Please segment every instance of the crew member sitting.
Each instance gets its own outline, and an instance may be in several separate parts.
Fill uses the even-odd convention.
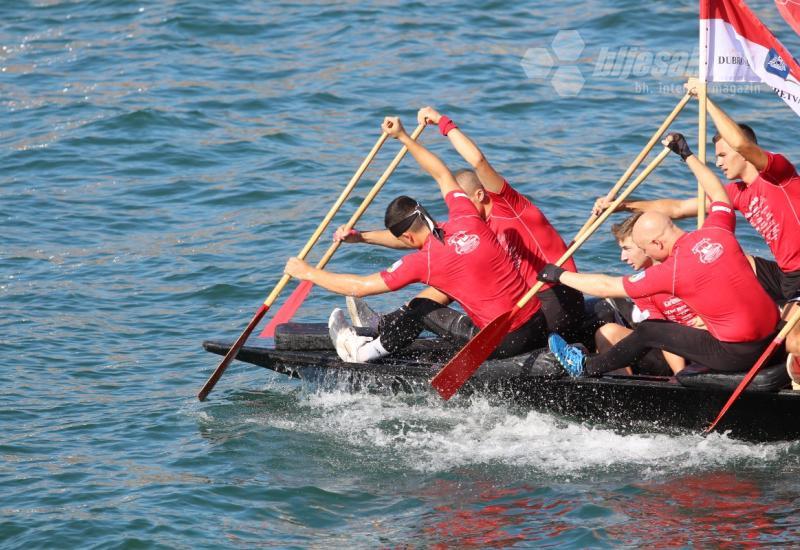
[[[734,235],[735,215],[726,191],[716,176],[693,155],[680,134],[670,134],[663,142],[689,164],[712,203],[710,212],[702,228],[688,233],[673,224],[669,217],[657,212],[644,213],[633,227],[633,240],[653,260],[661,263],[629,277],[613,277],[597,274],[581,274],[566,272],[553,265],[546,266],[539,275],[543,280],[562,283],[589,294],[600,296],[642,298],[668,293],[682,299],[705,323],[707,331],[664,320],[644,320],[628,335],[604,353],[589,357],[579,348],[568,344],[559,336],[551,335],[549,342],[551,351],[572,376],[596,375],[622,368],[635,362],[653,348],[665,350],[717,371],[739,372],[748,369],[774,337],[779,316],[773,302],[758,282],[745,255]]]
[[[440,225],[435,223],[425,209],[414,199],[404,196],[394,199],[386,209],[385,225],[392,235],[407,247],[417,249],[396,262],[387,270],[370,275],[338,274],[314,268],[298,258],[290,258],[284,272],[295,278],[310,281],[335,293],[357,296],[385,293],[418,282],[431,286],[457,301],[466,311],[473,326],[469,337],[496,317],[512,308],[528,289],[507,254],[442,161],[420,144],[411,139],[397,117],[386,117],[382,129],[405,145],[423,169],[435,179],[448,207],[450,220]],[[423,316],[432,308],[442,308],[440,304],[429,300],[416,298],[406,305],[382,318],[378,336],[374,339],[357,335],[352,327],[347,324],[341,310],[335,308],[329,320],[330,333],[338,354],[344,361],[353,362],[369,361],[399,350],[411,343],[423,330]],[[495,353],[496,357],[516,355],[545,345],[547,332],[540,301],[534,299],[528,303]]]

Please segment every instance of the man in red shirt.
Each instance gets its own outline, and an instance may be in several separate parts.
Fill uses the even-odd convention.
[[[761,284],[772,298],[780,303],[789,301],[782,315],[786,319],[797,306],[800,299],[800,178],[794,166],[782,155],[764,150],[758,145],[755,133],[748,125],[736,123],[718,106],[709,99],[708,110],[718,130],[713,139],[716,149],[717,165],[730,182],[725,186],[733,208],[739,210],[764,239],[774,255],[775,261],[754,257],[756,276]],[[675,218],[694,216],[697,211],[697,198],[683,200],[665,199],[650,201],[630,201],[623,205],[624,209],[636,211],[658,211]],[[786,359],[790,374],[800,382],[800,324],[786,337],[786,349],[792,354]],[[691,79],[686,85],[687,90],[696,92],[697,80]],[[596,208],[600,209],[608,205],[607,201],[599,199]]]
[[[418,250],[395,262],[388,270],[366,276],[334,273],[314,268],[298,258],[290,258],[284,271],[296,279],[307,280],[338,294],[364,296],[397,290],[409,284],[420,282],[435,288],[459,303],[469,315],[475,332],[503,313],[511,309],[528,289],[507,254],[445,165],[438,157],[410,138],[397,117],[386,117],[382,129],[403,144],[426,172],[436,179],[449,210],[449,221],[436,225],[423,207],[415,200],[405,196],[394,199],[386,209],[385,224],[391,235],[405,247]],[[384,318],[376,339],[358,336],[346,323],[340,309],[333,310],[329,323],[331,335],[341,359],[351,362],[369,361],[408,346],[424,328],[422,318],[427,312],[427,300],[415,300]],[[539,300],[533,299],[525,307],[496,352],[496,357],[520,354],[542,346],[546,340],[546,325]]]
[[[472,168],[455,172],[456,180],[511,258],[515,266],[529,287],[535,285],[538,272],[545,264],[555,262],[563,255],[567,248],[562,238],[541,211],[528,199],[517,191],[495,170],[478,147],[454,122],[431,107],[424,107],[418,111],[418,122],[438,125],[441,134],[449,139],[453,147]],[[542,304],[542,311],[547,321],[548,330],[572,339],[579,339],[585,314],[583,294],[568,287],[547,284],[537,295]],[[429,302],[431,312],[425,316],[426,328],[442,336],[462,336],[463,326],[460,314],[454,310],[436,307]],[[340,227],[334,236],[336,240],[368,243],[394,247],[398,244],[386,230],[344,233]],[[432,289],[426,289],[417,298],[431,300],[443,305],[450,303],[451,298]],[[563,265],[566,270],[577,271],[574,260],[570,259]]]
[[[557,281],[587,293],[603,296],[628,296],[635,299],[669,293],[683,300],[705,323],[707,331],[664,320],[646,320],[609,350],[589,358],[578,348],[567,345],[558,335],[551,335],[549,343],[558,360],[574,376],[600,374],[634,363],[653,348],[666,350],[718,371],[740,371],[749,369],[774,336],[779,316],[774,303],[758,282],[746,257],[734,236],[735,216],[726,191],[713,173],[693,155],[680,134],[670,134],[664,142],[689,164],[712,203],[709,214],[702,228],[688,233],[674,225],[668,216],[658,212],[649,212],[642,215],[634,226],[633,239],[654,261],[663,262],[626,278],[564,272],[553,265],[546,266],[539,276],[550,282]]]
[[[623,304],[615,314],[622,319],[614,322],[608,322],[599,327],[595,333],[595,344],[599,353],[603,353],[632,332],[634,327],[645,320],[666,320],[703,329],[702,321],[683,300],[668,293],[661,293],[632,300],[617,300],[613,305]],[[632,236],[633,227],[641,215],[637,213],[630,216],[621,223],[612,225],[611,230],[621,250],[620,258],[637,272],[652,266],[654,262],[634,242]],[[664,375],[668,376],[681,371],[685,366],[685,359],[669,352],[653,349],[642,361],[629,367],[636,374]]]

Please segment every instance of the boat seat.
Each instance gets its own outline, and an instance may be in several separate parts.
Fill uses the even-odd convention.
[[[327,323],[291,323],[278,324],[275,330],[274,343],[276,350],[285,351],[333,351],[334,347],[330,338]],[[440,361],[448,358],[454,354],[457,348],[440,339],[430,338],[419,338],[406,348],[406,352],[396,354],[397,357],[404,357],[425,358]],[[374,337],[378,335],[373,330],[363,327],[353,327],[358,335]]]
[[[734,391],[748,372],[736,373],[721,373],[699,365],[691,364],[676,375],[677,381],[682,385],[687,387],[707,389],[716,389]],[[790,381],[784,362],[763,366],[745,391],[755,391],[766,392],[777,391],[788,385]]]
[[[310,351],[333,350],[333,345],[330,339],[327,323],[283,323],[276,326],[274,339],[275,349],[286,351]],[[356,332],[363,336],[374,336],[368,328],[355,327]]]

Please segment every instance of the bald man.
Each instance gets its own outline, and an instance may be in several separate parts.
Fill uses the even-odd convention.
[[[550,350],[572,376],[596,375],[632,365],[654,347],[673,353],[717,371],[737,372],[748,370],[775,335],[779,316],[776,306],[758,281],[734,235],[735,215],[727,194],[718,178],[694,156],[681,134],[670,134],[664,142],[686,162],[711,200],[710,213],[701,229],[688,233],[676,226],[667,215],[657,212],[648,212],[640,216],[633,228],[633,241],[653,260],[661,263],[629,277],[613,277],[596,274],[578,274],[563,272],[554,265],[545,267],[539,276],[545,281],[556,281],[586,293],[604,297],[630,297],[635,299],[667,292],[681,299],[706,323],[707,331],[664,320],[647,320],[639,324],[633,332],[604,353],[589,357],[578,347],[568,345],[562,338],[552,334],[549,340]]]
[[[717,165],[729,182],[725,187],[734,209],[741,211],[745,218],[763,238],[773,255],[774,261],[756,256],[754,266],[758,280],[773,299],[780,303],[787,302],[783,315],[787,319],[800,305],[800,215],[800,177],[794,165],[783,155],[766,150],[759,145],[755,131],[747,124],[737,124],[724,110],[709,99],[708,111],[718,130],[712,141],[715,145]],[[698,208],[697,197],[686,199],[661,199],[649,201],[627,201],[623,206],[624,210],[639,211],[657,210],[676,218],[695,216]],[[800,383],[800,323],[786,337],[786,349],[794,355],[787,356],[787,367],[792,378]],[[684,87],[696,96],[699,82],[691,78]],[[606,208],[611,202],[606,196],[598,200],[596,212]]]

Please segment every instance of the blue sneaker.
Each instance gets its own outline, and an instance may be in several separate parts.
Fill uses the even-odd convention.
[[[548,339],[549,348],[554,355],[570,376],[574,378],[584,375],[584,366],[586,358],[586,353],[578,347],[568,344],[559,334],[551,333]]]

